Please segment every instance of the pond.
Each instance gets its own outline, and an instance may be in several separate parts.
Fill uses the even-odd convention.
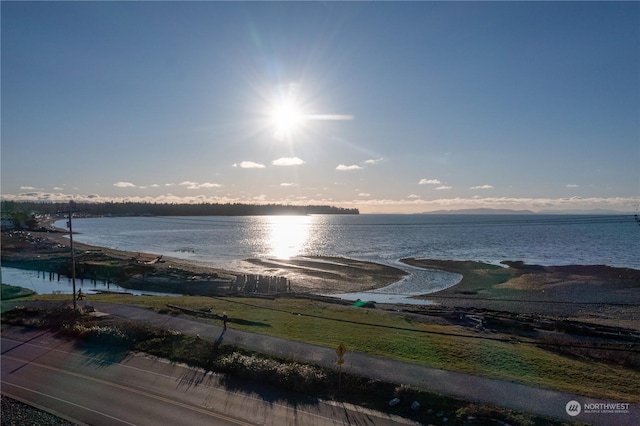
[[[1,267],[1,279],[2,283],[25,288],[33,291],[39,294],[73,294],[73,284],[71,278],[53,273],[42,271],[26,270],[15,268]],[[137,295],[178,296],[178,294],[144,291],[124,288],[116,284],[103,281],[85,280],[76,279],[76,289],[81,289],[83,293],[88,295],[100,292],[123,292]]]

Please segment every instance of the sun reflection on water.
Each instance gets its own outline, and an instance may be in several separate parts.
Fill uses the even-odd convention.
[[[288,259],[301,254],[310,236],[310,231],[312,220],[312,216],[268,216],[269,231],[268,236],[268,243],[270,247],[269,256],[281,259]]]

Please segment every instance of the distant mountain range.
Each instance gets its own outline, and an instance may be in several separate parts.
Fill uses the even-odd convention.
[[[634,213],[611,210],[600,209],[582,210],[573,210],[551,211],[542,211],[536,212],[529,210],[499,209],[485,208],[478,208],[476,209],[442,210],[419,213],[417,214],[449,214],[453,215],[457,214],[462,215],[468,214],[469,215],[498,215],[503,214],[516,215],[521,214],[525,215],[538,214],[578,214],[601,215],[609,215],[632,214]]]

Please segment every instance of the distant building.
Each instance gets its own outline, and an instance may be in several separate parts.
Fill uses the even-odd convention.
[[[1,231],[22,230],[33,230],[37,229],[39,225],[39,221],[34,217],[2,217],[1,220]]]
[[[14,230],[15,229],[15,225],[12,218],[1,218],[1,230],[4,231]]]

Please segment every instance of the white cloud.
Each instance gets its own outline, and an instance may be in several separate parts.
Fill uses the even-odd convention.
[[[54,187],[52,189],[57,191],[61,191],[64,189],[61,187]]]
[[[431,200],[418,199],[406,200],[382,199],[357,199],[352,201],[339,203],[342,207],[358,207],[361,213],[417,213],[438,210],[450,210],[476,208],[497,208],[539,211],[543,210],[560,212],[568,210],[575,210],[610,209],[625,212],[637,211],[637,206],[640,201],[640,197],[583,198],[579,197],[557,198],[520,198],[498,197],[479,197],[465,198],[456,197]]]
[[[471,188],[469,189],[476,190],[492,189],[495,188],[491,185],[480,185],[478,186],[469,187]]]
[[[157,184],[151,184],[150,187],[154,188],[158,188],[160,186]]]
[[[441,181],[437,179],[426,179],[424,178],[419,181],[420,186],[421,185],[436,185],[441,184]]]
[[[568,185],[564,185],[568,188],[577,188],[580,186],[576,184],[566,184]]]
[[[413,194],[404,199],[382,199],[368,198],[338,199],[319,193],[315,194],[314,199],[306,199],[299,201],[295,198],[272,198],[263,194],[257,197],[226,195],[207,196],[203,195],[193,196],[179,196],[168,193],[156,196],[129,196],[125,197],[101,196],[97,194],[74,194],[55,192],[51,193],[31,191],[17,194],[0,194],[0,200],[15,201],[67,202],[71,200],[78,202],[96,203],[101,202],[114,202],[175,203],[194,204],[206,202],[215,203],[245,203],[260,202],[307,205],[311,204],[324,205],[328,204],[349,208],[359,208],[361,213],[417,213],[444,209],[493,208],[524,209],[535,211],[550,211],[608,209],[632,213],[637,212],[637,207],[640,202],[640,197],[610,197],[606,198],[594,197],[537,198],[475,197],[464,198],[456,197],[425,200]]]
[[[365,161],[365,164],[370,165],[374,165],[379,163],[384,160],[382,159],[384,158],[380,158],[376,159],[370,159]]]
[[[341,164],[336,167],[336,170],[341,171],[347,171],[358,170],[362,169],[362,167],[358,165],[347,165]]]
[[[128,182],[124,182],[120,181],[113,184],[113,186],[119,187],[122,188],[132,187],[136,187],[136,185],[132,183]]]
[[[293,183],[289,183],[283,182],[285,183],[281,183],[280,186],[285,187],[290,187],[297,186],[297,184]]]
[[[363,197],[370,197],[371,195],[370,193],[362,192],[358,194],[358,196]]]
[[[453,188],[451,186],[441,185],[443,186],[436,187],[435,190],[448,190]]]
[[[222,185],[214,183],[201,183],[188,181],[184,181],[179,184],[181,186],[186,186],[188,190],[189,189],[193,189],[212,188],[217,188],[222,186]]]
[[[20,189],[23,190],[28,190],[33,191],[31,190],[36,190],[39,189],[34,187],[28,186],[21,186]]]
[[[411,194],[407,197],[410,198],[422,198],[418,195],[414,194]]]
[[[233,164],[233,167],[248,168],[265,168],[266,166],[262,164],[253,162],[251,161],[241,161],[243,162]]]
[[[284,157],[272,161],[272,164],[276,166],[289,166],[300,165],[305,164],[305,161],[297,157]]]

